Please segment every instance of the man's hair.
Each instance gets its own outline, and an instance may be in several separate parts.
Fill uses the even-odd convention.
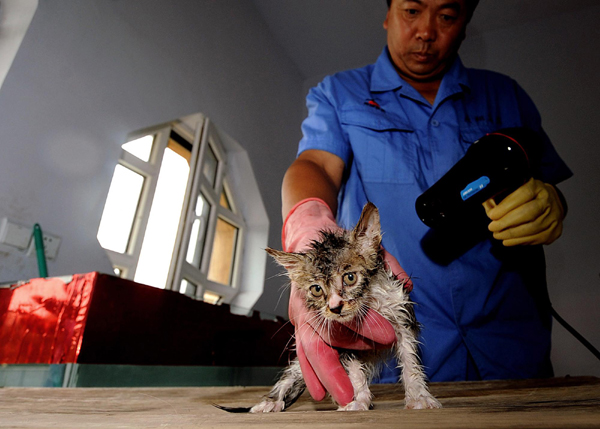
[[[479,2],[479,0],[465,0],[465,3],[467,7],[467,22],[471,22],[470,21],[477,6]],[[388,9],[390,7],[391,3],[392,0],[387,0]]]

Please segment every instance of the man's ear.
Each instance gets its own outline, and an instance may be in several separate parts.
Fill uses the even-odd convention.
[[[304,256],[302,254],[294,253],[290,253],[273,249],[271,248],[265,248],[266,252],[270,254],[277,262],[287,270],[295,269],[303,260]]]

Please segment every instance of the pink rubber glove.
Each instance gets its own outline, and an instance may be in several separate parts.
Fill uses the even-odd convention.
[[[350,324],[337,324],[328,332],[317,332],[310,323],[309,314],[304,305],[304,299],[300,296],[297,288],[292,285],[290,296],[289,312],[290,320],[295,327],[297,354],[307,387],[314,400],[321,401],[328,391],[339,405],[344,406],[353,400],[354,394],[352,385],[339,360],[339,354],[333,347],[360,350],[391,347],[396,340],[396,335],[391,324],[375,311],[368,311],[360,327]],[[319,230],[340,230],[328,205],[320,199],[310,198],[300,202],[291,209],[284,224],[282,235],[284,250],[288,252],[301,252],[307,250],[310,242],[319,238]],[[408,279],[404,287],[408,290],[412,289],[412,284],[396,260],[384,250],[387,265],[399,279]]]

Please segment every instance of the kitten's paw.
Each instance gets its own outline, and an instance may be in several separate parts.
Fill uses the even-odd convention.
[[[259,413],[280,412],[283,410],[285,405],[284,401],[279,401],[265,400],[250,409],[250,413]]]
[[[365,411],[369,410],[370,406],[369,402],[355,400],[349,403],[345,406],[341,406],[336,410],[339,411]]]
[[[420,395],[416,398],[407,398],[405,408],[408,409],[427,409],[442,408],[441,404],[436,398],[429,394],[425,395]]]

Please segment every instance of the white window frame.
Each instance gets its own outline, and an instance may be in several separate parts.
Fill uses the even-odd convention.
[[[236,202],[226,184],[227,162],[226,151],[222,144],[215,126],[209,120],[205,118],[200,146],[199,162],[190,174],[191,192],[186,193],[186,200],[184,204],[187,208],[183,225],[182,240],[175,245],[179,248],[179,257],[169,281],[176,289],[184,279],[197,286],[196,298],[202,299],[205,291],[213,292],[222,297],[224,302],[229,303],[237,293],[239,285],[239,273],[240,257],[246,227],[243,217],[235,212]],[[232,271],[230,285],[225,285],[211,281],[207,277],[216,229],[216,224],[219,217],[238,228]],[[195,203],[200,192],[205,197],[211,207],[208,224],[205,237],[202,237],[205,244],[199,268],[187,262],[185,257],[194,218]],[[214,188],[204,175],[201,167],[204,163],[210,145],[218,161]],[[230,211],[219,204],[222,191],[226,193],[230,203],[233,207]]]
[[[192,144],[190,171],[172,259],[165,288],[179,291],[182,280],[186,280],[197,287],[194,298],[202,300],[206,291],[222,296],[220,303],[229,303],[234,313],[247,314],[262,293],[267,253],[263,251],[267,244],[269,222],[247,154],[243,148],[220,130],[207,118],[200,113],[173,122],[144,129],[130,134],[126,142],[132,141],[150,134],[155,136],[149,161],[145,162],[128,152],[122,149],[119,164],[145,177],[144,183],[127,250],[121,253],[105,249],[114,267],[121,270],[121,277],[133,280],[137,266],[163,156],[172,130]],[[207,276],[217,222],[219,217],[237,228],[236,244],[229,286],[208,280]],[[200,191],[211,206],[200,266],[196,267],[186,261],[187,249],[195,214],[195,204]],[[204,175],[202,169],[209,145],[218,161],[214,188]],[[231,210],[219,205],[222,191],[227,195]],[[246,222],[246,218],[250,218],[250,227]],[[241,271],[249,273],[241,277]]]

